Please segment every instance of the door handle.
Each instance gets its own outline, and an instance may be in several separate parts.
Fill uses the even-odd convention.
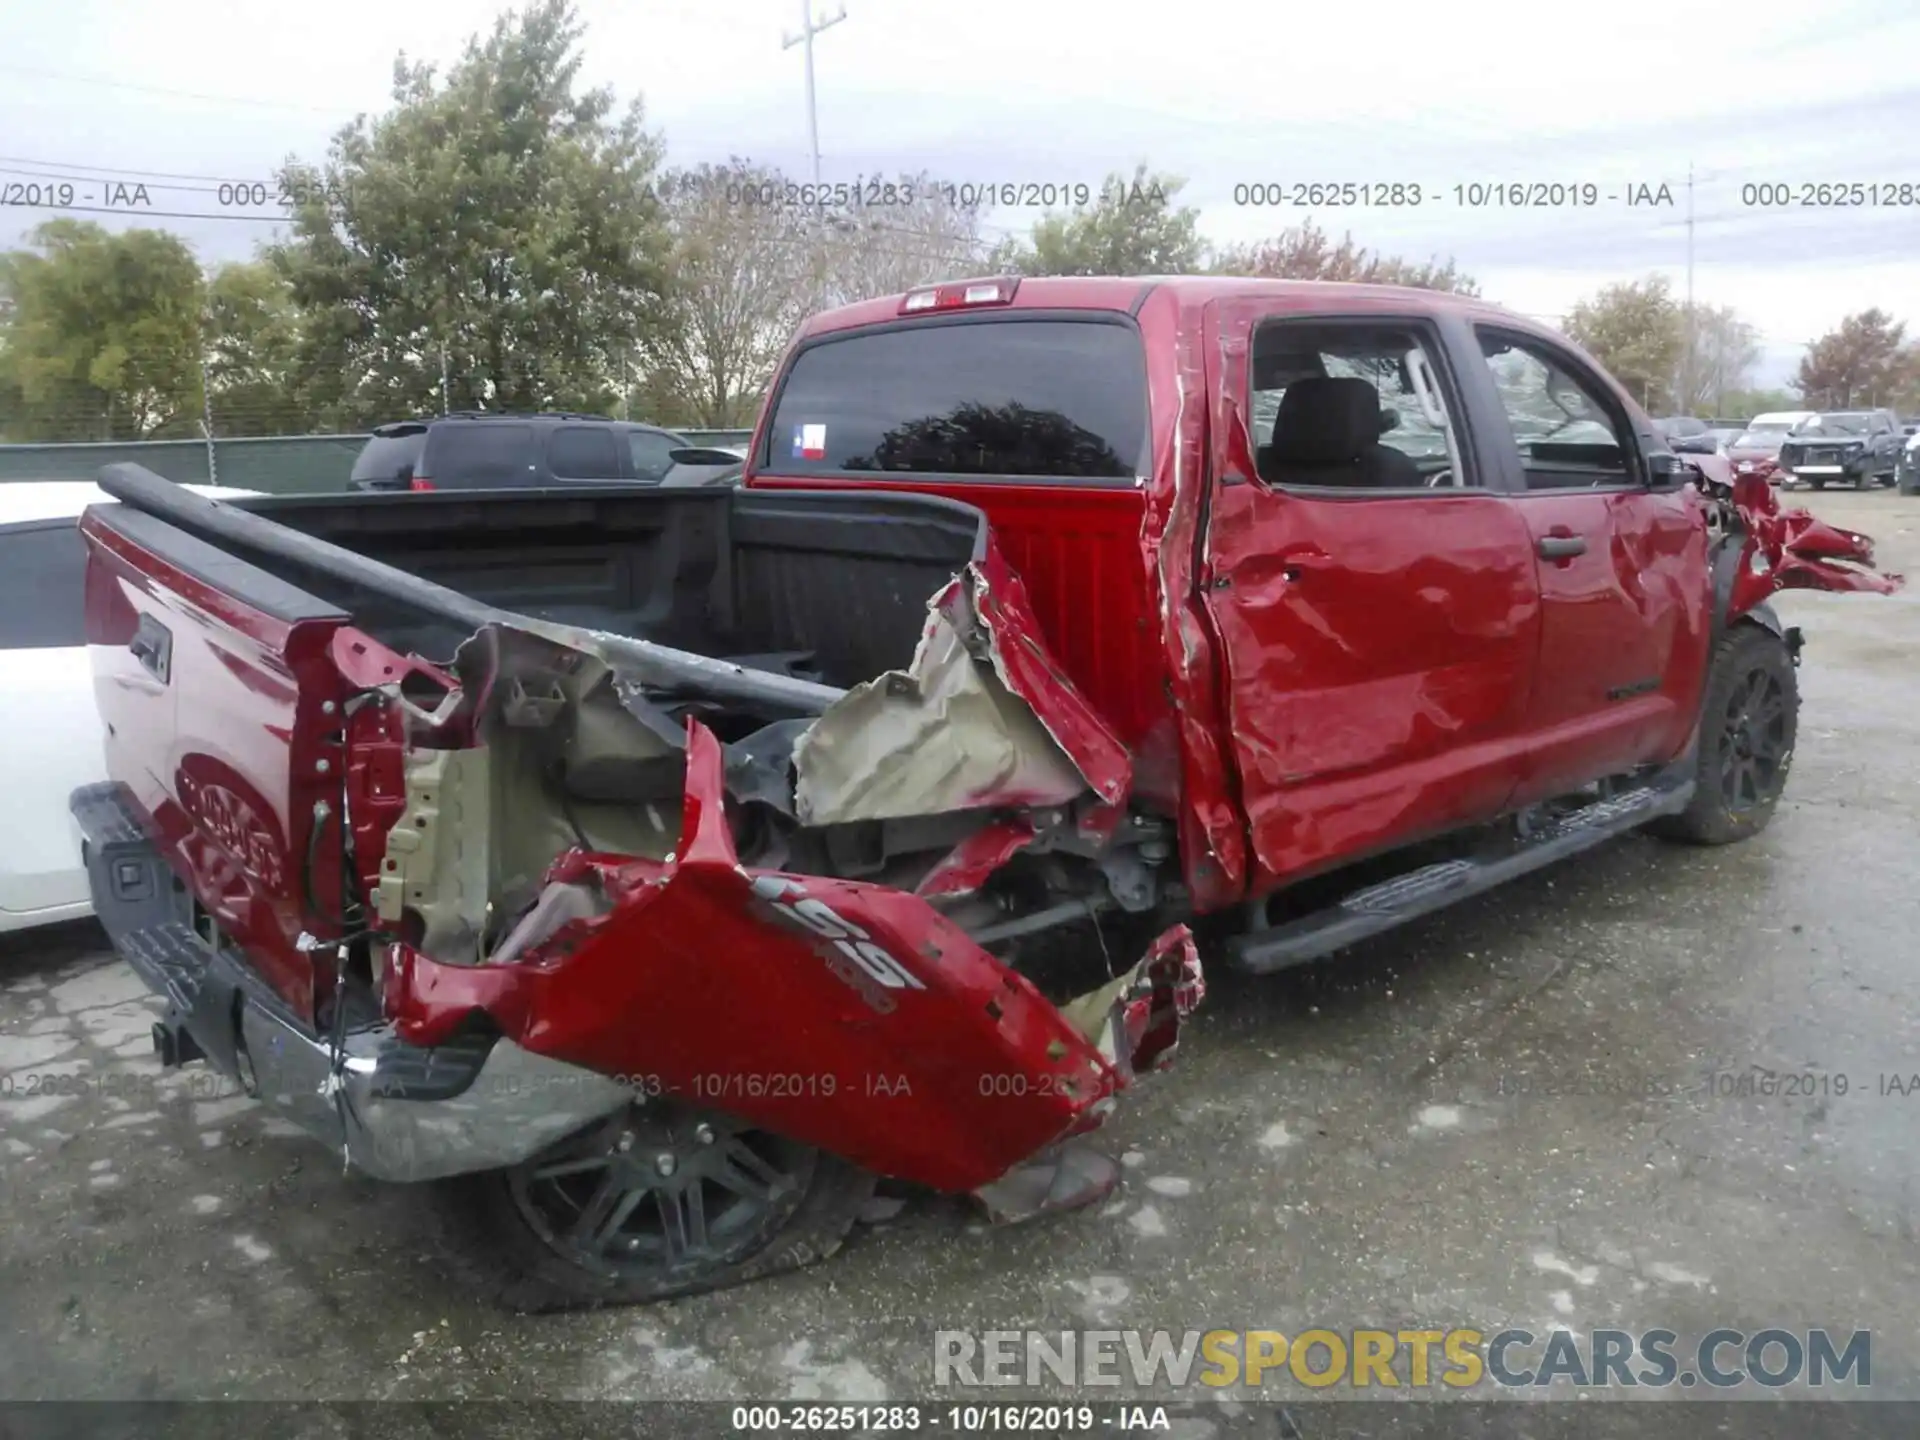
[[[172,633],[166,626],[149,615],[142,615],[128,649],[145,669],[163,684],[169,680]]]
[[[1567,535],[1548,535],[1540,538],[1537,543],[1537,553],[1542,558],[1560,560],[1584,554],[1588,548],[1584,537]]]

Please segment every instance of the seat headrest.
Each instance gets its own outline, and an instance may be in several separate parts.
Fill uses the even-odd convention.
[[[1378,392],[1368,381],[1355,377],[1316,377],[1297,380],[1284,391],[1267,451],[1273,464],[1311,467],[1351,463],[1380,439],[1382,418]]]

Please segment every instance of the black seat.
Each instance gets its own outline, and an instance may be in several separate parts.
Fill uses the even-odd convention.
[[[1270,443],[1260,449],[1257,460],[1262,479],[1278,485],[1389,488],[1419,488],[1425,482],[1416,464],[1402,452],[1378,442],[1384,419],[1377,391],[1367,380],[1351,377],[1307,377],[1289,383],[1282,397]]]

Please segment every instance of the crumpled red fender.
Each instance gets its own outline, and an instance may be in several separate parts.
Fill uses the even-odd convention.
[[[1871,537],[1827,524],[1803,508],[1783,509],[1769,481],[1755,474],[1731,480],[1732,498],[1747,534],[1729,608],[1730,617],[1743,614],[1779,590],[1797,589],[1892,594],[1904,586],[1904,576],[1872,571],[1874,547]],[[1755,567],[1756,556],[1765,562],[1762,568]]]

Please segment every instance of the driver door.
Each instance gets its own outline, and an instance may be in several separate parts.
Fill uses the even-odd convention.
[[[1204,550],[1202,589],[1222,650],[1232,742],[1253,855],[1251,889],[1257,894],[1285,880],[1499,814],[1515,786],[1540,622],[1531,535],[1511,496],[1489,487],[1464,428],[1464,406],[1439,336],[1424,319],[1300,313],[1266,298],[1217,302],[1208,312],[1213,487]],[[1289,469],[1272,458],[1276,449],[1326,451],[1335,442],[1315,435],[1307,446],[1269,446],[1286,386],[1307,377],[1362,377],[1375,383],[1381,404],[1379,442],[1397,453],[1354,466],[1354,483],[1326,485],[1332,470]]]

